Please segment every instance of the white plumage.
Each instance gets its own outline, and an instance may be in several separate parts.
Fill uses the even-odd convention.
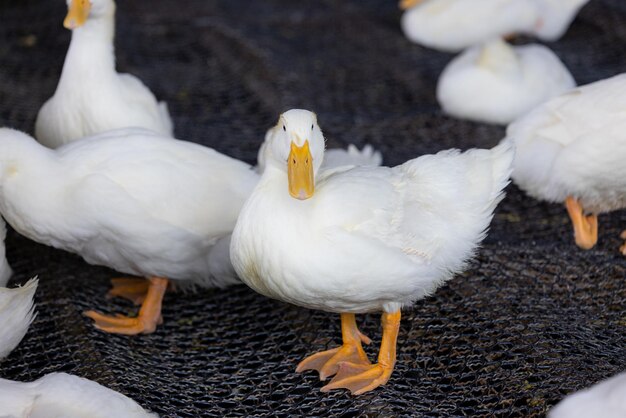
[[[626,73],[611,78],[580,87],[549,101],[508,126],[506,140],[514,143],[517,150],[512,178],[517,185],[533,197],[551,202],[563,202],[569,197],[576,199],[587,213],[598,214],[626,207],[626,104]]]
[[[115,18],[115,3],[111,0],[90,0],[91,8],[86,22],[81,26],[73,29],[72,38],[58,85],[55,93],[42,107],[37,118],[35,129],[35,136],[41,143],[51,148],[55,148],[83,137],[118,128],[139,127],[150,129],[167,136],[173,136],[173,126],[165,103],[157,101],[152,93],[139,79],[129,74],[118,74],[115,69],[115,60],[113,42]],[[68,0],[69,5],[72,1],[77,2],[81,0]]]
[[[51,373],[33,382],[20,382],[0,379],[0,416],[7,418],[107,418],[113,417],[128,418],[157,418],[156,414],[148,413],[134,401],[123,395],[87,379],[63,373]]]
[[[31,279],[23,286],[9,289],[9,288],[0,287],[0,359],[6,357],[22,340],[35,316],[34,309],[34,297],[38,284],[38,279]],[[0,385],[0,399],[2,395],[2,389]],[[0,415],[2,411],[0,405]],[[0,400],[0,404],[4,404]]]
[[[453,60],[442,73],[437,88],[437,98],[445,112],[455,117],[496,124],[507,124],[548,99],[575,87],[575,81],[567,69],[555,54],[547,48],[536,44],[517,47],[512,47],[500,38],[479,46],[471,47]]]
[[[576,393],[569,395],[549,412],[548,418],[622,418],[626,417],[626,372],[624,372]]]
[[[533,35],[547,41],[554,41],[563,35],[578,12],[589,0],[425,0],[405,12],[400,23],[405,34],[411,41],[429,47],[445,51],[455,52],[491,39],[517,33]]]
[[[55,150],[44,148],[27,135],[10,129],[0,129],[0,209],[6,220],[20,233],[38,242],[80,254],[89,263],[107,266],[121,272],[142,276],[163,276],[173,279],[192,280],[218,286],[235,282],[235,277],[212,275],[212,269],[222,270],[221,263],[229,260],[212,260],[212,249],[222,239],[228,239],[242,205],[256,184],[258,178],[248,165],[203,146],[162,136],[147,130],[133,128],[112,131],[74,142]]]
[[[463,153],[453,150],[420,157],[393,168],[362,167],[337,169],[319,172],[323,157],[324,139],[312,112],[292,110],[281,116],[278,127],[268,146],[270,151],[267,167],[258,185],[242,210],[231,240],[231,259],[238,274],[246,284],[264,295],[309,308],[341,313],[362,313],[372,311],[398,312],[400,308],[428,295],[462,269],[481,241],[507,184],[513,153],[510,146],[505,145],[489,150],[473,150]],[[290,147],[310,147],[310,156],[315,177],[314,192],[308,200],[293,199],[290,164],[300,164],[289,152]],[[364,389],[351,387],[358,394]]]

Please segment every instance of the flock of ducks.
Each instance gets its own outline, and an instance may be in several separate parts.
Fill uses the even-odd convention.
[[[0,129],[0,214],[17,232],[35,241],[78,254],[87,262],[140,278],[113,279],[110,293],[142,305],[136,318],[86,311],[96,327],[106,332],[130,335],[154,332],[162,321],[161,302],[172,281],[181,286],[223,287],[242,282],[265,296],[306,307],[340,314],[343,345],[305,358],[296,371],[316,370],[322,380],[333,377],[322,391],[344,388],[359,395],[385,384],[394,370],[401,309],[427,296],[464,269],[482,241],[510,178],[532,197],[565,204],[572,222],[578,247],[589,249],[597,242],[598,214],[626,207],[626,179],[623,158],[626,154],[626,74],[578,88],[559,58],[542,45],[511,47],[502,37],[520,32],[548,40],[560,38],[586,0],[475,0],[403,1],[402,29],[412,41],[451,52],[469,48],[444,70],[436,94],[448,114],[508,125],[506,138],[492,150],[445,151],[412,159],[396,167],[381,167],[382,155],[371,148],[326,151],[322,130],[315,113],[297,108],[283,113],[266,135],[254,167],[201,145],[175,139],[168,109],[135,76],[116,73],[113,47],[115,4],[112,0],[68,0],[68,14],[63,24],[74,32],[56,92],[41,108],[35,125],[35,137],[7,128]],[[70,400],[76,416],[95,416],[98,403],[130,410],[125,416],[151,416],[132,401],[99,385],[71,375],[53,374],[29,384],[0,381],[0,410],[8,404],[16,416],[27,410],[38,417],[54,391],[66,390]],[[0,358],[6,356],[21,340],[34,317],[33,300],[37,279],[20,288],[0,290]],[[383,336],[376,364],[370,362],[361,344],[371,342],[357,327],[356,314],[382,311]],[[0,285],[5,285],[11,273],[1,245]],[[94,402],[80,409],[89,390]]]

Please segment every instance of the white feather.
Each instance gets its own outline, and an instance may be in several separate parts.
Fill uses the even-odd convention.
[[[392,311],[432,293],[439,285],[460,271],[482,240],[508,180],[513,153],[509,145],[501,145],[491,150],[449,151],[423,156],[396,167],[361,167],[330,170],[316,175],[315,192],[311,198],[303,201],[292,198],[288,192],[285,157],[273,154],[259,184],[242,210],[231,240],[231,258],[236,271],[245,283],[264,295],[309,308],[338,312]],[[321,132],[310,138],[314,161],[316,148],[323,147]],[[271,141],[284,141],[286,137],[279,132]],[[287,119],[296,110],[282,114]],[[282,147],[271,146],[272,153]]]
[[[246,164],[194,143],[180,141],[141,129],[127,129],[112,131],[71,143],[55,150],[43,147],[26,134],[8,129],[0,129],[0,213],[19,233],[35,241],[78,254],[91,264],[103,265],[124,273],[146,277],[158,276],[176,280],[190,280],[202,285],[221,286],[238,282],[223,248],[227,246],[240,209],[258,181],[258,175]]]
[[[569,395],[549,412],[548,418],[622,418],[626,417],[626,372],[612,377],[606,380],[596,384],[591,387]]]
[[[403,14],[401,24],[404,34],[413,42],[444,51],[456,52],[471,46],[483,43],[491,39],[517,33],[533,35],[545,40],[554,41],[563,35],[578,12],[589,0],[425,0]]]
[[[35,316],[34,309],[34,297],[39,281],[35,278],[30,280],[23,286],[9,289],[9,288],[0,287],[0,359],[6,357],[22,340]],[[2,389],[0,387],[0,397],[2,393]]]
[[[512,47],[500,38],[479,46],[471,47],[453,60],[444,70],[439,80],[437,88],[437,99],[446,113],[460,118],[498,124],[507,124],[550,98],[567,91],[575,87],[575,81],[564,65],[552,51],[541,45],[527,45],[519,47]]]
[[[115,60],[113,42],[115,18],[115,3],[111,0],[91,0],[91,13],[86,23],[82,26],[73,30],[72,38],[63,69],[55,94],[43,106],[38,115],[35,128],[35,136],[43,144],[51,148],[55,148],[83,137],[118,128],[141,127],[169,136],[173,136],[173,127],[166,104],[157,102],[151,91],[137,78],[128,74],[118,74],[115,69]]]
[[[554,98],[508,126],[506,141],[514,143],[517,149],[512,178],[516,184],[533,197],[552,202],[564,202],[568,195],[578,199],[587,212],[600,213],[620,209],[626,206],[626,134],[626,73],[581,87]]]
[[[35,381],[27,383],[0,379],[0,417],[7,418],[109,418],[113,417],[128,418],[157,418],[156,414],[146,412],[143,408],[130,398],[87,379],[64,373],[51,373]]]

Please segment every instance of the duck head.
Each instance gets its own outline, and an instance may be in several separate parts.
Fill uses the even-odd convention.
[[[65,28],[72,30],[84,25],[89,18],[96,18],[104,16],[112,16],[115,10],[115,3],[111,0],[67,0],[68,8],[68,13],[63,23]]]
[[[276,165],[287,173],[289,193],[292,197],[301,200],[305,200],[313,196],[315,189],[315,175],[322,164],[325,144],[324,138],[314,113],[306,110],[292,109],[282,114],[274,128],[268,151],[271,156],[271,164]]]

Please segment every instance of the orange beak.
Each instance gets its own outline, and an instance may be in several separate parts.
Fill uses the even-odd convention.
[[[399,8],[402,10],[406,10],[413,7],[423,1],[421,0],[400,0],[399,4]]]
[[[311,197],[314,193],[314,174],[313,170],[312,157],[310,152],[308,140],[304,142],[303,146],[299,147],[292,141],[288,162],[288,172],[289,192],[292,197],[301,200],[305,200]]]
[[[90,0],[72,0],[70,6],[68,13],[63,23],[65,28],[72,30],[81,26],[86,22],[90,12],[91,6]]]

